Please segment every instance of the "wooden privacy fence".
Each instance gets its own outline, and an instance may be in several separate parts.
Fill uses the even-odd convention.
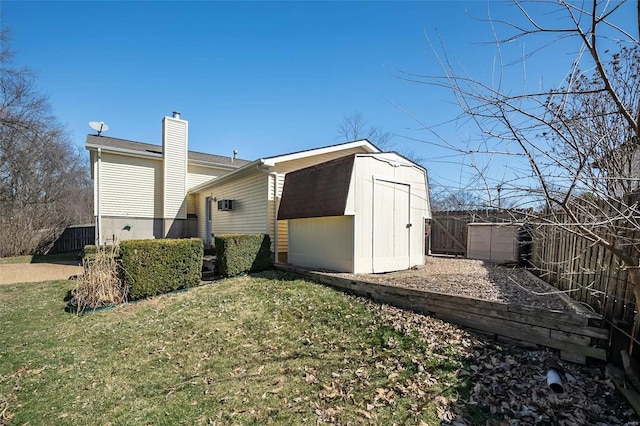
[[[66,228],[55,242],[49,252],[50,254],[78,251],[82,250],[85,245],[95,244],[95,225],[79,225],[77,226],[71,226]]]
[[[628,280],[628,273],[619,260],[613,256],[611,252],[579,235],[564,215],[556,213],[555,217],[560,219],[560,225],[550,225],[533,227],[533,240],[531,261],[540,278],[568,294],[574,299],[590,306],[617,330],[629,333],[634,319],[636,304],[631,286]],[[601,237],[608,240],[614,238],[624,243],[620,246],[635,244],[640,244],[640,232],[637,226],[639,219],[637,206],[633,217],[619,218],[611,222],[601,219],[601,223],[608,223],[608,229],[604,226],[594,226],[593,230]],[[606,210],[602,217],[613,216],[620,212],[621,206],[600,204],[592,210]],[[580,223],[594,223],[594,214],[583,208],[579,210],[578,219]],[[616,355],[614,347],[625,348],[627,342],[618,345],[612,338],[612,355]],[[632,205],[632,201],[640,200],[637,194],[626,200],[625,205]],[[638,340],[638,329],[633,337]],[[632,226],[631,221],[637,223]]]
[[[470,223],[489,223],[510,222],[516,220],[516,216],[523,216],[519,214],[502,210],[486,209],[482,210],[456,211],[439,211],[433,212],[430,233],[430,247],[431,253],[435,254],[466,255],[467,249],[467,225]]]

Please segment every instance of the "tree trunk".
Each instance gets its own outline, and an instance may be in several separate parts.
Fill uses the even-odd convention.
[[[629,341],[629,355],[633,355],[634,341],[636,335],[636,331],[638,326],[640,322],[640,315],[639,311],[640,305],[640,268],[637,266],[633,266],[629,269],[628,276],[628,284],[632,286],[635,300],[635,309],[634,321],[631,333],[631,337]]]

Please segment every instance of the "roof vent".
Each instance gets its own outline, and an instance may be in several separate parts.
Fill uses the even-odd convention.
[[[178,111],[173,111],[173,118],[176,119],[180,119],[180,112]]]

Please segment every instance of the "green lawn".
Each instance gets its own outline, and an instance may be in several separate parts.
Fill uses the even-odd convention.
[[[341,424],[439,424],[451,400],[470,391],[456,378],[469,348],[457,329],[426,317],[425,321],[433,321],[432,332],[426,334],[372,304],[280,272],[266,273],[223,281],[219,283],[79,317],[64,312],[64,297],[74,284],[64,281],[0,286],[0,424],[186,424],[314,424],[322,422]]]

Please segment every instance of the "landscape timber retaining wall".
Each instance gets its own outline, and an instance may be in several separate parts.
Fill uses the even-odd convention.
[[[602,360],[607,360],[607,351],[599,346],[606,346],[610,333],[602,327],[602,318],[598,315],[574,305],[576,312],[568,312],[482,300],[473,298],[419,290],[343,278],[329,273],[312,271],[289,265],[277,264],[277,268],[297,273],[318,282],[384,303],[398,307],[432,315],[448,322],[517,341],[559,349],[561,358],[568,361],[585,364],[587,357]]]

